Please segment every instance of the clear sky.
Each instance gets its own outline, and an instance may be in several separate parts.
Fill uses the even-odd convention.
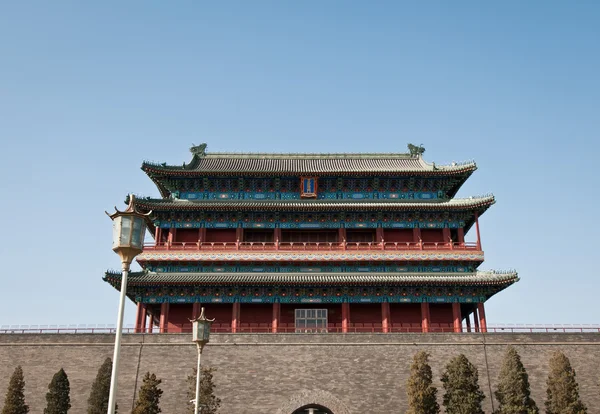
[[[598,263],[600,241],[598,173],[600,114],[600,2],[529,1],[466,2],[338,1],[143,2],[5,1],[0,6],[0,169],[3,179],[0,208],[3,236],[0,240],[2,311],[0,324],[79,324],[115,323],[119,293],[101,279],[106,268],[119,268],[119,259],[111,250],[111,223],[103,211],[122,207],[127,192],[158,196],[158,191],[139,168],[144,159],[177,164],[190,161],[190,144],[208,143],[208,151],[349,152],[404,152],[408,142],[426,146],[425,160],[443,163],[475,159],[479,168],[460,190],[459,197],[494,192],[498,201],[480,220],[486,260],[481,269],[517,269],[522,280],[487,302],[488,323],[600,323],[600,279]],[[127,304],[126,323],[134,323],[134,305]]]

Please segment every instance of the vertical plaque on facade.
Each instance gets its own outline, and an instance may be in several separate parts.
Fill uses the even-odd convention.
[[[300,194],[302,198],[317,198],[317,185],[318,181],[317,177],[301,177],[300,185],[301,189]]]

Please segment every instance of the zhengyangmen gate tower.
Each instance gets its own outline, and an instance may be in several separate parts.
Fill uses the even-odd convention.
[[[158,187],[161,198],[134,198],[128,201],[140,212],[150,212],[148,227],[155,238],[137,258],[144,271],[130,274],[127,296],[138,305],[136,332],[180,332],[190,330],[189,319],[197,315],[201,305],[214,321],[213,332],[457,332],[463,329],[486,332],[485,301],[518,280],[516,272],[478,271],[484,259],[479,232],[478,218],[495,202],[494,196],[455,198],[456,192],[477,168],[474,162],[446,165],[429,164],[422,159],[423,148],[409,145],[410,154],[347,154],[205,153],[206,145],[191,148],[192,161],[178,166],[145,162],[141,168]],[[121,273],[107,272],[104,279],[119,290]],[[464,241],[468,231],[475,232],[475,242]]]

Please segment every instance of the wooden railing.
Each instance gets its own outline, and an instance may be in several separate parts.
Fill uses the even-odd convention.
[[[190,250],[197,251],[373,251],[377,250],[392,251],[417,250],[433,251],[446,250],[470,250],[477,251],[481,249],[476,242],[360,242],[241,242],[237,242],[175,242],[147,243],[144,247],[144,251],[156,251],[167,250],[186,251]]]

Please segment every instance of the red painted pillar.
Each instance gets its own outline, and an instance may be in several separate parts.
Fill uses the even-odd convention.
[[[462,332],[462,321],[460,303],[454,302],[456,303],[452,303],[453,322],[454,328],[454,332],[459,333],[457,332]]]
[[[147,317],[147,308],[145,304],[143,305],[142,306],[141,324],[141,328],[140,332],[142,333],[145,333],[146,331]]]
[[[148,314],[148,320],[147,331],[145,331],[149,334],[152,334],[153,332],[154,321],[154,317],[153,313],[147,312]]]
[[[421,242],[421,229],[417,227],[413,228],[413,242],[417,244],[420,244]],[[422,249],[422,246],[421,247]]]
[[[383,333],[387,333],[391,330],[389,328],[390,322],[390,307],[389,302],[382,302],[382,329]]]
[[[165,302],[161,304],[160,320],[159,331],[161,333],[167,333],[168,331],[169,309],[169,302]]]
[[[443,233],[443,238],[445,243],[450,243],[451,241],[451,235],[450,228],[446,227],[445,227],[442,229]]]
[[[487,332],[487,326],[485,313],[484,304],[482,303],[478,303],[477,305],[478,309],[480,326],[480,330],[484,333]]]
[[[422,332],[430,332],[430,312],[429,303],[425,302],[422,302],[421,305],[422,328]]]
[[[279,249],[279,245],[281,242],[282,233],[281,232],[281,228],[278,227],[274,229],[274,240],[276,248],[277,249]]]
[[[477,244],[478,250],[481,250],[482,248],[481,241],[479,224],[478,219],[478,214],[479,213],[475,212],[475,220],[476,228],[477,240]]]
[[[341,244],[346,242],[346,229],[342,227],[339,228],[338,237],[338,242]]]
[[[470,314],[471,313],[468,313],[465,320],[466,322],[466,328],[467,332],[471,333],[471,331]]]
[[[457,230],[457,242],[462,243],[464,243],[464,227],[463,229],[462,227]]]
[[[157,226],[155,228],[155,246],[158,246],[160,241],[160,228],[161,227]]]
[[[140,301],[137,304],[136,316],[136,320],[135,324],[134,333],[138,333],[142,332],[142,313],[143,305]]]
[[[384,229],[381,227],[377,227],[376,230],[376,238],[375,242],[378,243],[380,243],[384,241]]]
[[[345,302],[343,303],[342,304],[342,333],[347,333],[348,331],[350,320],[350,316],[349,303]]]
[[[193,320],[199,317],[200,315],[200,310],[201,306],[199,302],[194,302],[192,308],[192,312],[191,319],[193,319]],[[190,331],[191,333],[191,330]]]
[[[175,229],[173,228],[169,228],[169,231],[167,241],[169,245],[173,245],[172,244],[175,239]]]
[[[239,323],[239,309],[240,303],[238,302],[234,302],[232,308],[232,314],[231,331],[232,333],[236,333],[238,329]]]
[[[477,308],[474,308],[473,311],[474,329],[475,332],[480,332],[479,321],[478,317],[478,313]]]
[[[279,322],[280,316],[280,303],[278,302],[274,302],[273,304],[272,319],[272,333],[277,333],[278,329]]]

